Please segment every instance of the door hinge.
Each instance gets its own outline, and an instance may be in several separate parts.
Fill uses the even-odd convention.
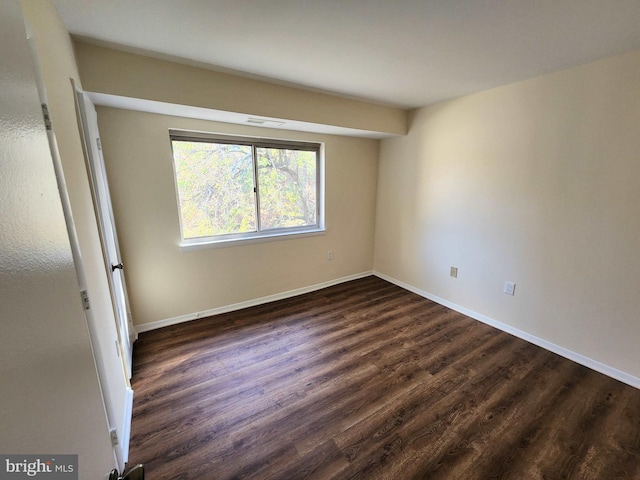
[[[88,294],[87,290],[81,290],[81,296],[83,307],[85,310],[89,310],[91,308]]]
[[[110,437],[112,445],[113,446],[115,447],[119,443],[118,440],[117,432],[115,428],[114,428],[110,430]]]
[[[100,137],[96,137],[96,141],[97,147],[99,151],[102,151],[102,149]]]
[[[42,107],[43,116],[46,130],[52,130],[52,123],[47,104],[42,103],[41,107]]]

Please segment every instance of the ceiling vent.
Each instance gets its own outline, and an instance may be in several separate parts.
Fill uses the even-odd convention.
[[[262,118],[250,117],[247,119],[247,123],[269,127],[280,127],[286,123],[287,122],[276,120],[266,119]]]

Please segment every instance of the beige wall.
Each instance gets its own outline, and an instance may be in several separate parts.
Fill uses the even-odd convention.
[[[98,107],[99,125],[130,297],[134,322],[139,325],[226,306],[313,285],[372,270],[378,142],[373,140],[246,127],[102,107]],[[168,128],[324,142],[326,161],[326,235],[180,253],[180,235]],[[333,250],[334,260],[327,261],[327,250]]]
[[[76,42],[76,54],[84,86],[87,91],[240,113],[308,122],[393,134],[405,134],[407,127],[407,114],[405,110],[302,89],[272,84],[159,59],[119,51],[81,42]]]
[[[60,126],[61,151],[67,147],[67,125],[60,107],[57,86],[47,55],[55,55],[59,73],[73,74],[73,57],[70,40],[52,5],[44,1],[2,2],[1,11],[3,41],[0,51],[3,68],[0,98],[2,121],[1,158],[2,224],[0,239],[0,318],[3,324],[0,339],[0,451],[7,453],[56,454],[79,454],[79,478],[105,478],[114,461],[97,374],[64,217],[59,193],[41,111],[32,59],[26,39],[25,20],[30,26],[35,39],[51,101],[55,105],[56,121]]]
[[[640,298],[638,294],[640,262],[640,52],[636,52],[417,110],[411,117],[409,136],[381,141],[374,269],[402,282],[631,375],[640,378]],[[505,280],[517,282],[515,297],[502,294]],[[459,266],[459,279],[449,278],[449,266]]]

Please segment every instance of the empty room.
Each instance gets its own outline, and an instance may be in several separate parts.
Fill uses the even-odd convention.
[[[330,1],[9,0],[2,6],[5,74],[1,89],[4,121],[2,271],[2,401],[0,405],[0,477],[46,461],[72,470],[68,478],[141,479],[640,479],[640,27],[640,1],[354,0]],[[30,125],[34,140],[27,141],[21,125]]]

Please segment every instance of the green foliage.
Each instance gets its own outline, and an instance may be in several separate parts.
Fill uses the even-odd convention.
[[[251,232],[258,229],[252,146],[173,140],[174,159],[184,238]],[[309,151],[256,147],[258,181],[260,230],[267,230],[316,224],[316,152]]]
[[[316,161],[315,152],[270,148],[257,148],[258,177],[260,189],[260,223],[263,230],[312,225],[316,224]]]
[[[205,143],[201,142],[173,141],[174,158],[184,238],[188,238],[254,231],[256,227],[253,185],[253,172],[250,146]]]

